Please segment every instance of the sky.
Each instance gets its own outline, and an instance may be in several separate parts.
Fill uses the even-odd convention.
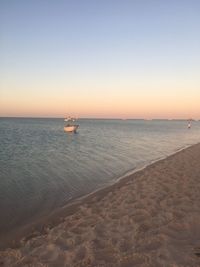
[[[0,0],[0,116],[45,117],[63,117],[68,116],[100,118],[191,118],[200,119],[200,0],[73,0]]]

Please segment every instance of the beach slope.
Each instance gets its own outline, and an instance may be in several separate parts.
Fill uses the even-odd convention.
[[[130,267],[134,266],[187,267],[200,267],[200,144],[197,144],[149,166],[144,169],[125,178],[114,185],[93,194],[75,206],[73,211],[63,217],[63,221],[53,227],[46,226],[46,230],[31,238],[23,238],[18,248],[10,248],[0,251],[0,266],[83,266],[97,266]]]

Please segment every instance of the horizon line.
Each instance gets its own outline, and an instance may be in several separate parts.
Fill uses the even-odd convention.
[[[199,119],[187,118],[155,118],[157,117],[151,118],[129,118],[111,117],[107,118],[103,117],[75,117],[75,119],[87,119],[104,120],[143,120],[147,121],[156,120],[169,120],[167,121],[176,120],[187,120],[200,121],[200,117]],[[1,116],[0,114],[0,119],[4,118],[7,119],[26,119],[63,119],[66,117],[62,117],[58,116],[59,117],[44,116],[38,117],[40,116]]]

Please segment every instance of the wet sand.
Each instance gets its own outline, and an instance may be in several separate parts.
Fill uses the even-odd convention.
[[[77,266],[97,266],[130,267],[134,266],[187,267],[200,267],[200,143],[175,154],[123,179],[114,185],[99,191],[60,210],[45,222],[42,231],[32,231],[22,239],[16,248],[8,248],[0,251],[0,266],[66,266],[70,267]]]

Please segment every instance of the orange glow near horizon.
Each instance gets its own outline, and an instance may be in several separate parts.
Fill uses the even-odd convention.
[[[138,93],[132,93],[126,94],[109,92],[105,94],[105,92],[101,94],[81,94],[79,95],[73,94],[63,97],[59,95],[50,94],[35,94],[30,92],[17,97],[4,94],[4,96],[0,98],[0,117],[64,117],[70,115],[77,117],[110,118],[145,118],[149,119],[154,118],[177,118],[186,119],[189,117],[196,119],[200,118],[198,98],[177,95],[176,97],[171,95],[163,94],[158,95],[152,94],[143,95]]]
[[[77,117],[108,118],[145,118],[149,119],[154,118],[180,118],[182,119],[190,117],[196,119],[200,119],[200,112],[199,105],[200,93],[198,85],[200,80],[195,76],[196,80],[191,78],[183,81],[182,77],[176,77],[176,79],[170,76],[168,78],[163,75],[158,76],[152,73],[145,77],[140,76],[133,78],[128,74],[122,81],[120,77],[114,76],[107,79],[104,77],[92,77],[90,80],[82,77],[82,80],[78,80],[74,77],[68,81],[60,79],[54,76],[49,76],[49,80],[44,79],[36,79],[29,86],[29,80],[16,77],[11,80],[6,79],[2,85],[3,90],[0,91],[0,116],[10,117],[64,117],[69,115]]]

